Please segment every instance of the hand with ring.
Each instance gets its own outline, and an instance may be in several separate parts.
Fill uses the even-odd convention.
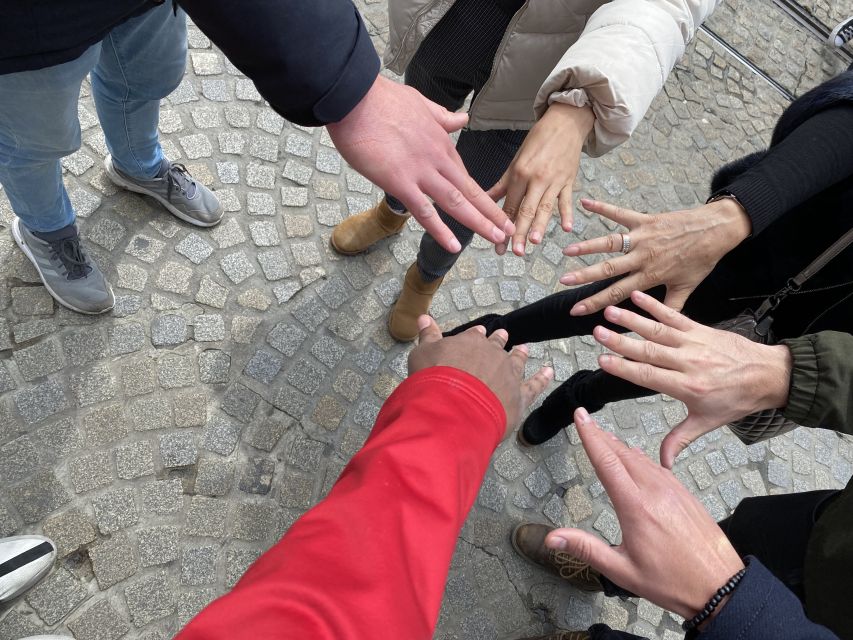
[[[645,214],[590,199],[581,199],[582,207],[627,228],[628,232],[616,233],[572,244],[562,251],[567,256],[620,252],[624,254],[566,274],[559,281],[565,285],[581,285],[620,275],[625,276],[600,292],[577,303],[570,312],[574,316],[587,315],[623,301],[635,290],[643,291],[662,284],[666,286],[665,305],[680,311],[693,291],[712,270],[720,259],[751,233],[751,222],[745,211],[735,200],[726,198],[693,209],[659,214]]]

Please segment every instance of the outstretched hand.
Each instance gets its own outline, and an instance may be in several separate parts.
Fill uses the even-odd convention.
[[[733,199],[723,199],[694,209],[660,214],[645,214],[597,201],[581,199],[584,208],[627,228],[631,247],[628,253],[564,275],[559,281],[566,285],[579,285],[621,275],[625,276],[602,291],[577,303],[569,313],[576,316],[587,315],[624,300],[635,290],[643,291],[662,284],[666,286],[665,305],[680,311],[693,291],[711,271],[720,259],[751,233],[751,222],[743,209]],[[623,233],[615,233],[569,245],[563,250],[566,256],[621,252],[623,244]]]
[[[513,252],[522,257],[525,253],[527,240],[534,244],[541,243],[553,212],[554,202],[557,201],[563,230],[571,231],[573,210],[572,191],[579,164],[582,147],[594,125],[595,117],[591,107],[578,107],[554,102],[533,127],[505,173],[487,193],[496,200],[505,197],[504,210],[517,226],[511,240]],[[506,251],[506,244],[497,244],[498,255]]]
[[[599,356],[599,364],[605,371],[634,383],[669,395],[685,403],[689,415],[664,438],[660,452],[661,463],[669,469],[682,450],[701,435],[757,411],[783,407],[787,404],[792,363],[789,349],[783,345],[762,345],[730,332],[714,329],[695,322],[641,292],[634,292],[631,297],[636,305],[654,317],[656,321],[617,307],[608,307],[604,314],[606,319],[639,335],[646,340],[633,339],[598,326],[592,332],[598,342],[624,358],[607,355]]]
[[[695,616],[715,592],[745,565],[725,535],[700,502],[667,470],[654,463],[640,450],[629,448],[614,436],[601,430],[582,407],[575,412],[575,423],[585,450],[615,509],[622,530],[622,543],[612,548],[594,534],[577,529],[564,528],[551,531],[544,542],[549,548],[566,552],[589,564],[619,586],[686,618]]]
[[[525,345],[516,346],[508,354],[504,349],[509,335],[502,329],[494,332],[487,338],[483,326],[474,327],[452,337],[445,338],[431,316],[423,315],[418,319],[419,335],[419,345],[410,353],[408,365],[410,374],[434,366],[445,366],[457,368],[470,374],[482,381],[497,396],[504,408],[507,418],[506,435],[512,432],[519,422],[522,414],[546,387],[553,378],[553,370],[549,367],[544,367],[528,380],[523,379],[528,350]]]
[[[352,167],[380,187],[400,200],[424,228],[443,248],[455,253],[461,250],[460,243],[438,215],[430,197],[450,216],[493,243],[502,243],[516,228],[500,208],[468,174],[448,134],[462,128],[467,122],[467,114],[450,112],[429,100],[413,89],[380,76],[359,104],[342,121],[326,126],[337,149]]]

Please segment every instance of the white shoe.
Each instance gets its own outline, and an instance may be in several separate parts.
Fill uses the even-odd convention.
[[[828,39],[829,43],[837,47],[841,47],[852,40],[853,40],[853,16],[852,16],[835,26]]]
[[[31,535],[5,538],[0,539],[0,603],[11,600],[21,595],[35,585],[49,572],[53,565],[57,555],[56,547],[49,539],[42,536]],[[37,636],[42,639],[53,638],[57,636]]]

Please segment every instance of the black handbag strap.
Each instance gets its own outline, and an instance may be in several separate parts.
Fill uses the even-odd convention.
[[[795,277],[789,279],[784,287],[776,293],[765,300],[755,313],[756,320],[760,322],[784,300],[790,293],[798,291],[807,280],[814,276],[853,242],[853,230],[852,228],[822,253]]]

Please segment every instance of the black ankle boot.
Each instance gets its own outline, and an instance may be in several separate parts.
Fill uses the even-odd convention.
[[[506,329],[503,315],[495,314],[487,314],[443,333],[443,337],[449,337],[463,332],[475,326],[484,326],[488,335],[501,328]],[[510,340],[505,348],[508,352],[515,343],[512,342],[511,336]]]
[[[543,403],[529,415],[517,433],[517,441],[524,446],[532,446],[542,444],[555,436],[563,429],[572,423],[574,411],[579,407],[583,406],[579,399],[579,392],[583,382],[596,372],[589,370],[579,370],[547,396]],[[601,409],[601,407],[584,407],[591,413]]]

